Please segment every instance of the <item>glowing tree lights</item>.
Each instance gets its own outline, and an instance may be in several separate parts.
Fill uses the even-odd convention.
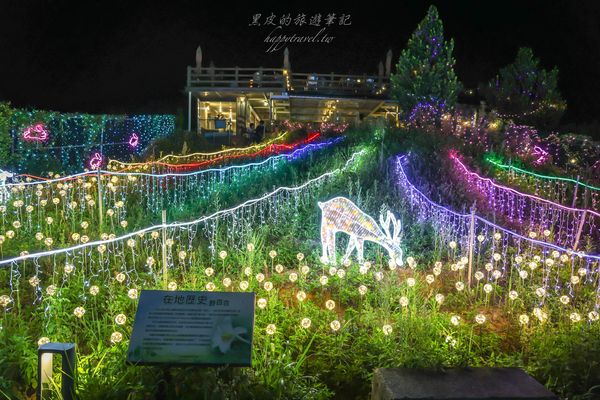
[[[444,40],[443,25],[435,6],[430,6],[427,14],[410,38],[406,47],[402,52],[396,67],[396,71],[390,78],[392,89],[392,96],[398,100],[401,108],[407,112],[417,108],[419,114],[423,112],[427,114],[438,111],[448,106],[452,107],[455,103],[460,88],[460,84],[454,71],[455,60],[452,54],[454,45],[453,40],[448,41]]]
[[[142,146],[132,147],[127,144],[133,132],[138,136],[140,144],[147,145],[156,139],[170,135],[175,131],[175,115],[100,115],[65,113],[37,110],[10,109],[2,121],[14,143],[8,150],[14,163],[10,165],[15,171],[26,171],[30,173],[39,173],[45,170],[56,170],[70,172],[75,168],[80,169],[86,162],[87,155],[102,146],[105,157],[121,159],[129,159],[132,154],[140,154],[143,150]]]
[[[500,110],[507,117],[524,121],[535,122],[536,125],[555,126],[566,108],[566,103],[562,98],[557,86],[558,78],[558,69],[546,70],[540,67],[539,59],[534,56],[531,48],[523,47],[518,50],[515,60],[512,64],[500,69],[499,74],[482,88],[482,94],[486,97],[486,101],[494,108]]]
[[[349,199],[342,197],[337,197],[325,202],[318,202],[322,212],[321,227],[322,261],[335,265],[336,261],[335,241],[337,232],[343,232],[350,236],[348,245],[343,260],[343,264],[356,249],[358,261],[362,264],[364,260],[364,241],[370,241],[378,244],[387,249],[390,259],[396,264],[402,267],[403,263],[399,237],[401,230],[401,224],[389,210],[386,216],[380,215],[380,228],[374,219],[363,212]]]
[[[463,179],[467,185],[468,189],[482,196],[480,206],[485,204],[488,209],[496,213],[503,215],[508,222],[547,240],[552,240],[555,244],[577,248],[587,236],[596,241],[600,236],[598,221],[600,213],[587,209],[580,209],[561,205],[534,195],[526,194],[505,186],[500,185],[471,171],[467,167],[454,153],[451,158],[455,164],[459,177]]]

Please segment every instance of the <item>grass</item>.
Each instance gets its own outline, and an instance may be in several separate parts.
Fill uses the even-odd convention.
[[[472,289],[457,290],[457,282],[465,282],[465,268],[458,267],[465,252],[450,247],[431,226],[418,223],[389,175],[387,158],[400,152],[418,152],[425,160],[456,144],[451,140],[416,136],[413,131],[387,131],[383,143],[354,166],[301,194],[279,198],[241,218],[238,231],[232,231],[232,219],[224,219],[217,225],[208,224],[197,229],[169,231],[172,246],[167,246],[170,282],[175,282],[179,290],[205,290],[210,282],[216,290],[241,291],[240,282],[245,281],[258,299],[266,299],[266,308],[256,307],[252,368],[169,368],[129,366],[124,362],[137,303],[130,290],[162,288],[160,238],[136,237],[135,246],[111,245],[101,254],[96,248],[70,255],[74,271],[67,274],[63,257],[27,261],[0,271],[0,294],[11,293],[13,300],[2,315],[0,335],[0,391],[10,398],[29,398],[34,394],[37,369],[36,349],[39,338],[76,343],[78,356],[77,392],[82,399],[147,399],[162,395],[170,398],[353,399],[368,398],[373,370],[378,367],[520,366],[562,397],[583,398],[600,380],[600,323],[586,321],[596,301],[596,283],[586,280],[576,287],[569,303],[564,305],[554,293],[541,301],[534,292],[544,281],[544,267],[529,272],[528,280],[507,272],[495,280],[485,268],[494,248],[482,245],[475,259],[474,271],[481,271],[486,278],[475,282]],[[402,243],[407,267],[390,269],[386,253],[376,245],[367,245],[365,256],[372,266],[337,265],[334,270],[320,262],[319,211],[316,203],[339,195],[349,197],[363,210],[374,217],[384,208],[392,209],[403,221]],[[350,153],[360,146],[359,134],[368,142],[372,139],[363,132],[349,132],[346,146],[250,179],[245,192],[227,185],[216,186],[215,195],[200,206],[187,199],[177,216],[182,219],[234,204],[263,193],[284,182],[296,184],[343,165]],[[509,249],[492,269],[506,262],[507,271],[517,270],[514,249]],[[568,279],[572,273],[571,260],[556,262],[557,279]],[[444,171],[424,169],[423,182],[444,182]],[[535,259],[535,251],[523,250],[524,264]],[[33,275],[41,277],[39,290],[28,282]],[[348,235],[339,234],[338,249],[344,249]],[[127,315],[125,325],[116,324],[115,315]],[[76,307],[86,308],[82,319],[73,314]],[[122,334],[122,341],[111,342],[114,331]],[[266,333],[269,323],[277,326],[274,335]],[[519,297],[511,301],[508,291],[517,290]],[[573,323],[571,313],[577,312],[583,319]],[[47,293],[50,283],[57,286],[53,295]],[[135,202],[130,202],[126,212],[135,212]],[[310,318],[310,327],[301,326],[304,318]],[[224,260],[217,256],[221,250],[228,251]],[[475,322],[478,315],[486,316],[482,324]],[[483,289],[486,283],[492,286],[490,294]],[[89,290],[95,285],[99,291],[95,296]],[[299,291],[306,293],[304,301],[298,299]],[[271,282],[274,288],[267,290],[264,282]],[[528,323],[521,323],[521,315],[527,315]],[[225,287],[225,277],[233,282]],[[336,303],[328,308],[328,299]],[[460,202],[460,193],[453,200]]]

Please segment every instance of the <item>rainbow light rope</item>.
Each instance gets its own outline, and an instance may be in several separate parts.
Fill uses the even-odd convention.
[[[252,150],[264,148],[275,142],[283,140],[285,136],[289,134],[287,130],[275,138],[263,143],[239,148],[231,148],[218,151],[205,153],[199,152],[186,155],[167,155],[155,161],[136,163],[127,163],[112,159],[108,163],[108,169],[118,169],[139,168],[148,165],[163,163],[167,163],[168,160],[192,160],[196,159],[197,161],[209,159],[231,153],[240,153],[251,152]]]

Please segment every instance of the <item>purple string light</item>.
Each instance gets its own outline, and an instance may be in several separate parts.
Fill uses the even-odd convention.
[[[596,295],[600,300],[600,286],[598,282],[600,274],[598,263],[600,256],[574,252],[560,246],[527,237],[487,220],[475,214],[461,214],[434,202],[412,184],[405,171],[402,163],[408,160],[406,156],[398,156],[395,160],[395,175],[397,187],[402,190],[418,220],[429,222],[443,239],[447,240],[449,231],[464,251],[472,244],[474,255],[478,261],[485,253],[485,246],[488,245],[492,254],[496,252],[501,253],[502,260],[500,278],[510,279],[513,273],[519,274],[525,270],[526,259],[538,259],[541,264],[542,281],[537,280],[538,288],[544,290],[548,293],[551,275],[554,274],[553,291],[557,296],[567,291],[572,298],[575,290],[573,280],[562,282],[559,273],[564,268],[569,268],[572,276],[579,270],[584,269],[586,273],[584,283],[596,286]],[[560,258],[562,264],[562,257],[566,254],[571,265],[563,264],[549,265],[547,259],[556,259],[560,253],[564,253]],[[536,301],[536,306],[543,306],[547,296],[541,295]],[[507,261],[513,254],[515,258],[511,264],[507,266]],[[468,227],[473,221],[474,230],[471,235]],[[493,274],[488,274],[488,282],[493,280]],[[517,257],[522,257],[523,261],[517,261]],[[492,239],[487,238],[490,234],[494,235]],[[597,300],[595,309],[599,308]]]
[[[434,213],[442,213],[453,218],[462,219],[467,220],[471,218],[471,214],[462,214],[436,203],[431,200],[411,183],[402,165],[402,161],[407,160],[407,156],[403,155],[396,158],[396,182],[400,188],[407,192],[409,201],[414,208],[418,208],[418,217],[423,216],[427,217],[422,219],[426,219],[437,225],[441,225],[440,221],[433,221]],[[542,247],[547,251],[555,250],[577,255],[577,257],[593,261],[600,261],[600,255],[592,255],[579,252],[578,253],[555,244],[542,241],[525,236],[487,220],[475,214],[474,219],[489,227],[502,232],[510,236],[519,241]],[[429,210],[424,210],[424,208],[429,208]]]

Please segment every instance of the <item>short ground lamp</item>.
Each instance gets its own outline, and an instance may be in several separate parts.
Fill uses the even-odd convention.
[[[58,354],[62,357],[61,382],[61,391],[62,399],[67,400],[71,400],[75,398],[74,377],[76,360],[75,355],[75,344],[71,343],[55,343],[52,342],[41,344],[38,349],[38,378],[37,399],[42,400],[43,386],[51,382],[53,378],[53,355]]]

